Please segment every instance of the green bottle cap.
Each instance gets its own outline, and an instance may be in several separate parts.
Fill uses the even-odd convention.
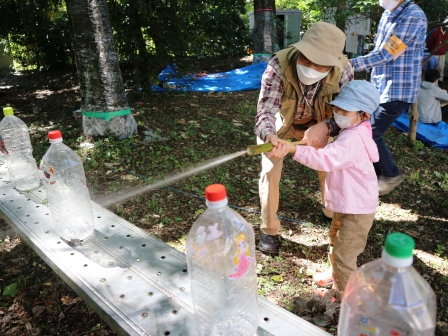
[[[3,107],[3,112],[5,116],[9,115],[13,115],[14,113],[12,107],[5,107],[4,109]]]
[[[407,258],[412,257],[414,247],[415,243],[412,237],[408,235],[403,233],[396,232],[389,234],[386,238],[385,246],[384,248],[387,253],[391,256],[397,258]]]

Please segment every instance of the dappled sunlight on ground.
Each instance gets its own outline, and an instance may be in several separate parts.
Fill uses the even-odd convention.
[[[167,241],[166,243],[177,250],[181,252],[186,253],[186,247],[185,242],[187,238],[187,235],[184,235],[178,239]]]
[[[415,249],[414,252],[415,256],[417,257],[430,268],[434,269],[433,273],[438,272],[446,276],[448,275],[448,260],[445,258],[417,249]],[[440,254],[445,250],[445,245],[440,245]],[[431,274],[421,274],[427,279],[433,276]]]
[[[282,237],[291,241],[295,243],[307,246],[319,246],[327,244],[327,239],[328,229],[316,227],[311,224],[307,224],[307,228],[304,224],[301,228],[300,232],[296,232],[298,231],[289,229],[288,231],[281,233]]]
[[[50,89],[42,90],[36,90],[34,93],[35,97],[38,99],[45,99],[54,94],[59,94],[71,92],[73,91],[74,92],[78,91],[80,88],[79,86],[74,86],[74,87],[66,89],[56,90],[48,90]]]
[[[49,90],[36,90],[34,93],[36,97],[36,98],[41,99],[47,98],[49,96],[54,93],[53,91]]]
[[[385,220],[394,222],[397,221],[416,221],[420,218],[417,214],[412,213],[412,211],[407,209],[403,209],[400,204],[389,203],[385,203],[380,200],[379,206],[377,208],[375,216],[375,220]]]

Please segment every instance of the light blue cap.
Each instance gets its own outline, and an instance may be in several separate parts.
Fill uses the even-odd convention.
[[[350,112],[363,111],[371,114],[377,109],[380,103],[380,96],[379,92],[375,86],[371,83],[364,80],[355,80],[349,82],[342,87],[340,92],[336,98],[336,99],[328,104],[333,105]]]

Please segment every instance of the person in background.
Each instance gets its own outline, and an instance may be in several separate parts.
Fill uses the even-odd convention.
[[[385,9],[380,20],[377,33],[374,41],[375,47],[369,54],[349,60],[356,71],[371,70],[371,81],[380,92],[380,108],[372,114],[371,121],[374,141],[377,145],[380,157],[379,161],[374,164],[377,175],[379,179],[378,183],[379,195],[385,195],[401,184],[404,178],[396,164],[390,151],[383,139],[383,135],[400,115],[408,111],[412,103],[417,100],[422,70],[422,63],[427,20],[423,11],[415,4],[408,0],[379,0],[379,4]]]
[[[426,71],[430,69],[438,69],[439,67],[439,63],[437,57],[433,55],[426,63],[422,68],[422,72],[424,75],[425,71]],[[430,54],[429,52],[424,52],[423,60],[425,60]]]
[[[327,172],[325,184],[325,206],[334,212],[333,218],[329,232],[330,258],[331,269],[313,278],[318,285],[327,287],[331,284],[334,289],[343,291],[351,274],[357,267],[357,257],[365,249],[368,233],[373,223],[378,200],[378,187],[376,174],[372,162],[378,161],[379,157],[377,146],[372,138],[372,131],[370,121],[370,115],[378,108],[380,101],[380,95],[374,85],[364,80],[354,80],[342,87],[337,98],[329,103],[333,108],[333,113],[335,121],[341,130],[336,140],[319,150],[309,146],[296,146],[284,140],[278,140],[278,145],[271,150],[271,157],[281,158],[290,153],[296,161],[313,169]]]
[[[447,33],[448,26],[442,26],[433,30],[433,31],[430,35],[426,45],[429,51],[431,52],[436,49],[439,45],[441,43],[448,39],[448,31]],[[434,52],[434,56],[438,59],[438,65],[439,63],[438,69],[440,73],[439,82],[442,82],[444,79],[445,57],[447,50],[447,44],[444,44]]]
[[[328,133],[337,128],[332,118],[332,110],[326,103],[331,101],[339,93],[341,86],[354,79],[354,73],[350,64],[343,55],[346,37],[344,33],[334,25],[323,22],[316,22],[305,32],[300,41],[285,49],[279,51],[272,56],[262,77],[261,88],[258,102],[256,119],[254,131],[257,136],[257,144],[271,143],[275,146],[280,138],[288,138],[306,141],[307,145],[318,148],[325,146],[329,139]],[[272,254],[276,253],[276,237],[280,229],[280,222],[277,216],[279,201],[279,186],[283,164],[283,158],[271,158],[263,153],[262,158],[262,169],[259,182],[259,192],[261,207],[261,235],[258,247],[263,252]],[[323,197],[325,172],[317,172]],[[323,207],[323,217],[331,222],[332,212]]]
[[[447,91],[442,89],[437,85],[440,77],[440,72],[435,69],[431,69],[425,72],[424,80],[420,85],[420,89],[418,97],[418,102],[419,122],[426,123],[437,123],[443,119],[441,118],[448,118],[448,106],[441,107],[441,102],[448,102],[448,95]]]

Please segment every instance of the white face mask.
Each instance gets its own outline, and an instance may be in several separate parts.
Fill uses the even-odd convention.
[[[391,10],[395,9],[398,5],[398,1],[396,0],[379,0],[379,5],[385,9],[387,10]]]
[[[357,115],[358,116],[350,117],[352,118],[342,115],[339,114],[335,112],[333,114],[336,124],[342,129],[344,129],[353,126],[355,126],[351,124],[352,120],[353,119],[365,112],[362,112]]]
[[[308,67],[298,64],[297,65],[297,72],[299,79],[303,84],[307,85],[311,85],[317,82],[322,79],[328,75],[331,69],[328,71],[323,73]]]

